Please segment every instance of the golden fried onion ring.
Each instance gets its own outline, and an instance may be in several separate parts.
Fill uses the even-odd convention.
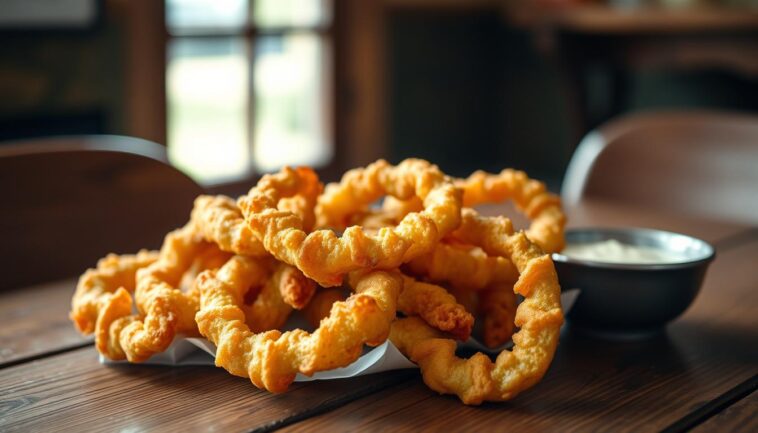
[[[474,317],[461,305],[457,301],[455,297],[439,286],[417,281],[411,277],[403,276],[404,284],[398,300],[398,310],[406,315],[417,315],[431,326],[452,335],[457,339],[465,341],[469,338],[474,322]]]
[[[264,176],[248,195],[240,199],[238,203],[252,231],[263,243],[267,250],[280,260],[298,267],[308,276],[326,287],[339,285],[347,272],[363,269],[393,269],[417,256],[430,251],[441,237],[457,227],[460,220],[460,190],[435,166],[421,160],[409,159],[396,166],[389,165],[386,161],[380,160],[362,169],[355,169],[346,173],[341,183],[328,185],[319,201],[317,214],[327,222],[339,224],[357,210],[361,210],[387,193],[403,200],[417,195],[423,202],[425,210],[406,215],[396,227],[380,229],[375,235],[368,234],[359,226],[348,227],[340,238],[332,230],[318,230],[308,234],[302,228],[302,219],[290,212],[286,212],[276,209],[280,199],[293,196],[311,187],[317,180],[312,170],[301,168],[294,170],[287,167],[277,174]]]
[[[305,307],[302,311],[305,318],[312,327],[314,328],[318,327],[321,320],[328,316],[331,310],[332,306],[335,302],[343,301],[347,298],[341,288],[330,288],[320,290],[314,295],[312,299]]]
[[[558,252],[563,249],[565,241],[564,230],[566,218],[562,210],[560,197],[547,191],[544,183],[530,178],[522,171],[510,169],[505,169],[497,174],[492,174],[481,171],[476,171],[467,178],[456,181],[456,185],[464,190],[464,206],[471,207],[485,203],[496,203],[512,199],[517,208],[521,210],[532,222],[526,233],[528,237],[547,253]]]
[[[513,283],[496,283],[485,290],[478,292],[479,298],[478,310],[483,318],[482,334],[483,342],[487,347],[494,348],[501,346],[510,340],[513,334],[515,327],[515,318],[517,307],[517,297],[513,289]]]
[[[308,278],[297,268],[288,265],[280,264],[284,269],[278,279],[279,290],[283,301],[294,308],[299,310],[304,308],[310,302],[318,287],[315,281]]]
[[[254,334],[245,323],[245,315],[241,307],[244,294],[251,285],[258,284],[268,277],[266,270],[256,259],[236,255],[220,269],[203,273],[197,278],[201,296],[201,307],[196,319],[201,334],[217,345],[216,364],[234,375],[250,378],[254,386],[274,392],[284,392],[299,372],[307,375],[348,365],[359,357],[364,344],[377,346],[387,339],[391,322],[395,317],[397,298],[403,282],[397,273],[376,271],[355,279],[355,293],[346,300],[334,303],[330,315],[322,320],[318,329],[312,333],[299,329],[283,332],[276,329]]]
[[[148,266],[137,271],[134,301],[140,314],[132,315],[132,298],[127,290],[121,288],[109,299],[97,321],[96,330],[96,347],[103,354],[112,359],[121,359],[125,357],[131,362],[143,362],[154,354],[164,351],[171,343],[178,332],[197,336],[197,329],[194,316],[199,307],[197,291],[182,291],[180,285],[184,274],[191,269],[198,258],[207,258],[211,264],[219,262],[209,258],[223,253],[214,245],[200,240],[191,227],[191,224],[168,234],[165,239],[158,260]]]
[[[242,215],[236,203],[232,198],[221,195],[217,196],[201,195],[196,198],[191,215],[191,221],[195,230],[203,236],[205,240],[216,243],[221,250],[236,254],[260,257],[269,255],[259,240],[253,236]],[[315,221],[315,204],[317,197],[321,190],[321,185],[317,184],[315,188],[309,190],[306,194],[296,196],[281,200],[278,209],[293,212],[301,218],[307,231],[311,230]]]
[[[315,283],[307,278],[297,269],[289,265],[279,262],[268,265],[273,269],[253,302],[250,306],[241,306],[245,314],[247,324],[251,331],[257,333],[282,327],[292,312],[292,307],[284,298],[287,294],[302,292],[309,289],[311,296],[315,291]]]
[[[235,201],[228,197],[202,195],[196,198],[191,216],[191,221],[195,230],[202,235],[205,240],[216,243],[221,250],[237,254],[256,257],[266,257],[270,256],[261,243],[252,233],[246,223]],[[308,191],[307,195],[300,195],[283,200],[279,204],[280,209],[288,210],[298,215],[312,227],[315,220],[314,209],[316,197],[320,190],[319,186]],[[307,283],[303,280],[301,284],[284,284],[280,286],[284,302],[297,309],[302,309],[309,301],[315,290],[315,283]]]
[[[119,288],[123,288],[129,292],[133,292],[136,285],[136,272],[140,269],[148,266],[157,260],[159,256],[158,251],[141,250],[135,255],[122,255],[110,254],[98,261],[96,268],[87,270],[79,279],[71,305],[70,318],[81,333],[87,335],[95,331],[97,319],[104,306]]]
[[[195,199],[193,209],[191,213],[191,223],[196,231],[207,241],[216,243],[221,250],[236,254],[240,254],[258,257],[268,256],[268,254],[259,240],[253,236],[233,198],[222,196],[200,195]]]
[[[436,245],[432,251],[417,257],[405,264],[404,270],[415,276],[424,278],[435,283],[444,283],[450,288],[475,291],[482,290],[495,283],[515,283],[518,277],[518,273],[514,265],[507,258],[488,256],[481,248],[467,245],[447,239],[443,239]],[[350,222],[363,227],[368,231],[374,232],[382,228],[395,226],[398,216],[402,218],[406,209],[398,211],[394,209],[398,212],[382,210],[371,210],[351,215]],[[402,206],[409,201],[394,201],[398,206]]]
[[[517,307],[515,323],[521,330],[513,335],[514,349],[500,352],[494,364],[485,354],[478,353],[468,359],[457,358],[455,354],[456,345],[454,340],[443,338],[443,334],[414,317],[398,320],[393,325],[390,338],[397,347],[420,367],[424,381],[429,387],[441,393],[455,394],[466,404],[479,404],[484,401],[501,401],[510,399],[539,381],[547,370],[555,351],[563,318],[560,302],[560,288],[551,258],[521,232],[514,234],[508,218],[483,218],[470,209],[463,209],[461,227],[453,233],[456,238],[468,243],[481,246],[489,255],[509,257],[521,273],[513,291],[523,296],[525,300]]]
[[[494,283],[515,282],[518,277],[518,273],[514,265],[506,258],[487,255],[481,248],[447,242],[443,240],[431,252],[414,259],[405,266],[414,275],[423,276],[436,283],[447,283],[458,289],[469,290],[479,290],[484,289]]]
[[[539,245],[544,251],[549,253],[558,252],[563,249],[565,241],[564,230],[566,219],[561,207],[560,197],[547,191],[544,183],[530,178],[522,171],[510,169],[505,169],[496,175],[482,171],[476,171],[467,178],[463,179],[455,179],[455,184],[463,190],[463,206],[470,207],[487,203],[496,203],[512,200],[518,209],[524,213],[532,222],[526,234],[531,240]],[[386,214],[397,218],[409,212],[417,211],[420,207],[419,201],[415,199],[400,201],[389,196],[382,205]]]

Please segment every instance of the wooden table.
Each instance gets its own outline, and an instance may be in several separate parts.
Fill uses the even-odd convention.
[[[453,397],[436,395],[423,384],[416,369],[385,373],[347,380],[294,384],[287,394],[273,395],[256,389],[247,381],[213,367],[101,366],[90,340],[79,337],[66,317],[74,280],[0,293],[0,431],[268,431],[281,428],[290,431],[425,430],[602,431],[757,431],[758,371],[758,227],[703,220],[683,215],[628,208],[607,203],[587,203],[569,212],[572,226],[603,225],[635,225],[674,230],[703,238],[716,245],[718,253],[695,304],[662,334],[644,341],[614,342],[596,340],[565,328],[554,362],[542,382],[509,403],[466,407]]]

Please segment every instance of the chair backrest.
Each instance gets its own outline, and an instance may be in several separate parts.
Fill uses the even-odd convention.
[[[709,218],[754,224],[758,223],[758,116],[742,114],[695,111],[691,112],[655,112],[631,115],[609,122],[586,136],[579,145],[568,167],[562,189],[563,201],[570,206],[588,197],[622,201],[635,205],[673,210]]]
[[[0,234],[2,241],[0,252],[0,289],[17,287],[79,274],[109,252],[126,253],[145,248],[159,248],[165,233],[187,222],[194,198],[203,191],[197,184],[181,172],[168,164],[164,146],[140,139],[115,136],[86,136],[53,138],[0,144]]]

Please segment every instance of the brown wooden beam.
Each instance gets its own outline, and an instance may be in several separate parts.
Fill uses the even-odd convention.
[[[127,12],[125,53],[126,61],[126,71],[127,134],[166,145],[166,69],[165,14],[163,1],[147,0],[117,0]]]

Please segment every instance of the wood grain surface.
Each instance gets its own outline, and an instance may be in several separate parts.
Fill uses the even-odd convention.
[[[222,369],[211,367],[178,367],[131,365],[100,365],[95,348],[84,348],[64,354],[5,369],[0,377],[0,431],[141,431],[157,430],[170,432],[203,431],[233,431],[268,430],[321,412],[407,379],[410,372],[390,373],[322,383],[295,383],[286,394],[273,394],[256,389],[247,379],[231,376]]]
[[[748,396],[727,408],[710,419],[699,425],[691,431],[694,433],[719,432],[742,433],[749,433],[754,432],[758,423],[758,392],[755,391]]]
[[[91,340],[83,337],[75,330],[72,323],[68,318],[69,305],[76,283],[75,278],[58,282],[4,292],[0,296],[0,317],[2,321],[0,328],[0,367],[20,362],[47,353],[88,345]]]

